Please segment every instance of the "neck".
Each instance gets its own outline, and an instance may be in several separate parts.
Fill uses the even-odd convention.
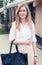
[[[21,20],[22,24],[25,24],[27,22],[25,21],[27,20],[23,19]]]

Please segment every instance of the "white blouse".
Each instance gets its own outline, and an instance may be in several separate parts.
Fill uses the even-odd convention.
[[[36,41],[35,30],[34,25],[32,25],[32,29],[33,27],[32,33],[27,23],[23,25],[21,22],[20,27],[20,31],[16,30],[15,25],[15,21],[14,23],[13,21],[12,26],[10,30],[9,37],[9,41],[11,41],[15,39],[20,40],[24,40],[22,41],[28,40],[26,39],[33,41],[31,42],[36,42],[37,40]]]

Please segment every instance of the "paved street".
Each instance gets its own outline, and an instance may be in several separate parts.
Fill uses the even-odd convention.
[[[0,54],[3,53],[9,53],[10,43],[8,39],[8,35],[0,35]],[[42,65],[42,50],[41,50],[37,48],[38,56],[38,64],[36,65]],[[1,55],[0,58],[0,65],[2,65],[1,60]],[[12,53],[14,49],[12,47]],[[13,47],[14,47],[14,46],[13,45]]]

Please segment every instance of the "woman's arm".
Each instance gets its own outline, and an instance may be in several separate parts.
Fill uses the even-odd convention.
[[[32,43],[34,54],[34,56],[37,56],[37,50],[36,43]]]
[[[15,44],[25,44],[29,45],[32,44],[31,40],[26,40],[24,41],[20,40],[16,40],[12,42]]]
[[[37,59],[38,55],[37,54],[37,50],[36,43],[33,43],[32,46],[33,46],[34,54],[34,65],[36,65],[38,61]]]
[[[9,39],[10,43],[14,38],[15,40],[15,22],[12,22],[12,23],[9,34]]]

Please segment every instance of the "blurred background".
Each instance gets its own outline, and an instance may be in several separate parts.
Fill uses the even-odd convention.
[[[23,2],[26,2],[29,6],[31,13],[32,19],[35,25],[36,33],[37,43],[37,47],[39,58],[38,56],[39,60],[39,61],[38,65],[42,65],[41,59],[42,61],[41,57],[42,59],[42,0],[19,0],[21,1],[17,0],[0,0],[0,54],[4,53],[8,53],[9,51],[10,46],[8,38],[8,36],[11,26],[11,24],[14,20],[15,22],[15,13],[17,5]],[[0,65],[1,65],[1,61],[0,61]],[[4,43],[3,44],[3,42],[4,42]],[[13,48],[13,50],[14,50],[14,49]],[[0,59],[1,60],[1,57]]]

